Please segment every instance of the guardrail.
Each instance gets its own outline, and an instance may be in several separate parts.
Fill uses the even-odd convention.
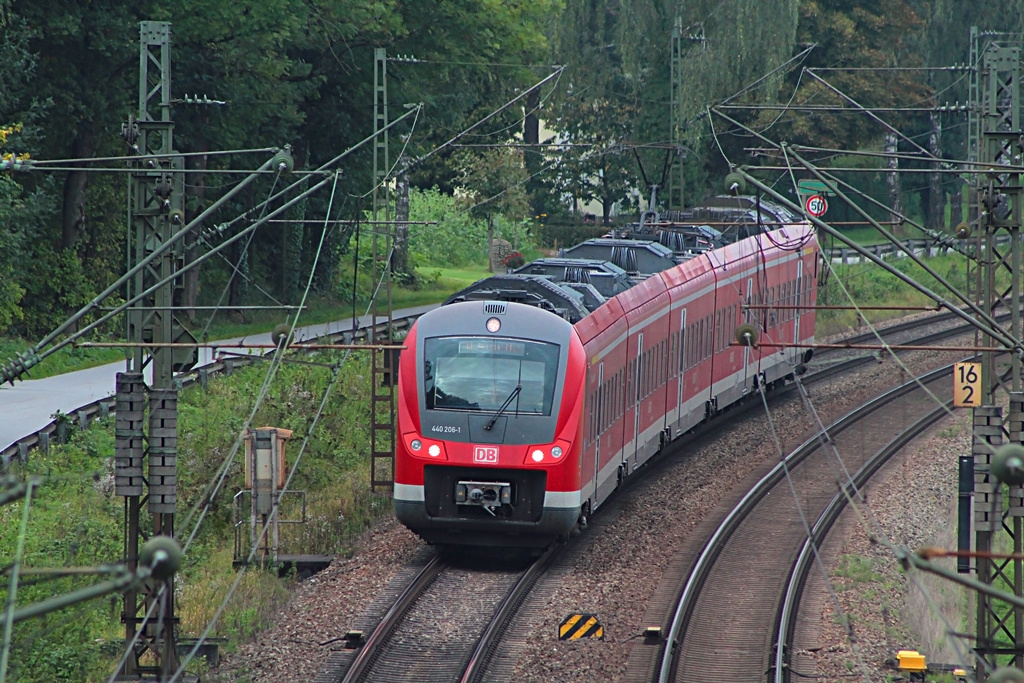
[[[69,413],[58,412],[53,414],[53,420],[41,429],[22,438],[0,451],[0,471],[6,471],[16,457],[21,464],[27,463],[29,451],[38,448],[45,452],[52,443],[61,444],[68,441],[72,427],[84,431],[94,419],[107,417],[115,412],[115,401],[112,396],[82,406]],[[205,388],[211,374],[230,375],[235,368],[251,364],[264,356],[255,354],[250,358],[240,355],[215,361],[175,377],[175,383],[179,389],[198,383]],[[330,333],[316,338],[331,343],[357,343],[368,339],[370,326],[364,326],[356,329]],[[392,319],[392,331],[401,333],[408,330],[418,315]],[[387,322],[378,322],[373,325],[374,339],[387,332]]]
[[[952,252],[963,252],[976,242],[973,238],[963,239],[951,238],[947,244],[941,244],[930,238],[904,240],[906,247],[916,255],[928,257],[943,255]],[[908,255],[906,251],[889,242],[872,245],[863,245],[863,249],[881,258],[904,258]],[[827,249],[829,261],[833,263],[859,263],[863,258],[857,251],[848,247]],[[1010,243],[1011,236],[1007,234],[996,235],[995,242],[999,246]]]

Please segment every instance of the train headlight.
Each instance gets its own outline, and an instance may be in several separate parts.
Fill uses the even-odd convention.
[[[491,317],[486,322],[486,328],[489,332],[494,333],[498,332],[501,326],[501,322],[499,318],[495,317]]]
[[[527,454],[524,460],[524,464],[529,465],[537,464],[544,465],[555,465],[561,462],[561,458],[569,453],[571,445],[569,441],[563,439],[559,439],[554,443],[530,446],[527,450]]]
[[[440,441],[435,441],[429,438],[425,438],[417,432],[406,432],[403,436],[403,441],[406,447],[406,451],[409,455],[417,458],[441,460],[447,461],[447,453],[444,443]]]

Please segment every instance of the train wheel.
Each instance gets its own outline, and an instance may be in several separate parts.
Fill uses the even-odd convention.
[[[587,529],[589,525],[589,502],[582,506],[581,511],[576,524],[570,534],[570,536],[577,536]]]

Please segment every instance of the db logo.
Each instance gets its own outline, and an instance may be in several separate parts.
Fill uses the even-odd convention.
[[[498,456],[499,450],[497,447],[489,446],[474,446],[474,463],[497,464],[498,462]]]

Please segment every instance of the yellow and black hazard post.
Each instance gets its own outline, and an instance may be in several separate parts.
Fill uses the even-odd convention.
[[[584,638],[589,638],[604,639],[604,630],[596,615],[581,613],[568,615],[561,623],[559,627],[559,640],[576,640]]]

